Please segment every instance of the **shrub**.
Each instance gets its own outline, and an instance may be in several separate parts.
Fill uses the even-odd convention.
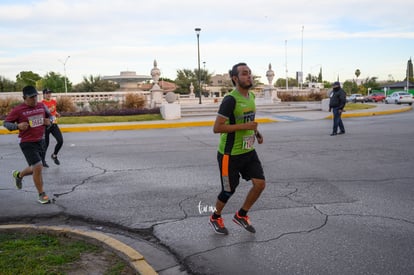
[[[90,110],[93,112],[101,112],[115,110],[119,110],[120,108],[119,102],[117,101],[111,100],[107,100],[105,101],[89,101]]]
[[[7,115],[11,110],[12,109],[19,104],[23,102],[22,101],[12,97],[7,97],[5,98],[0,98],[0,114],[2,117]]]
[[[327,97],[325,92],[314,92],[307,94],[298,94],[300,95],[284,92],[282,93],[278,93],[278,97],[280,98],[282,102],[309,101],[320,101],[325,98]]]
[[[76,107],[73,102],[71,98],[66,96],[61,96],[57,98],[57,107],[56,105],[57,110],[59,113],[66,112],[74,112],[76,111]]]
[[[143,109],[145,105],[145,100],[144,96],[137,94],[131,93],[129,93],[125,95],[125,101],[123,105],[124,108],[129,109]]]
[[[122,109],[114,110],[94,111],[90,111],[70,112],[66,112],[60,114],[63,116],[68,116],[66,117],[73,116],[125,116],[131,115],[150,114],[160,114],[160,109],[158,106],[157,108],[147,109]]]

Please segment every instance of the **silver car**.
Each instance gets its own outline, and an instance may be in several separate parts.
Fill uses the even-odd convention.
[[[385,102],[386,104],[390,103],[401,104],[405,104],[412,105],[413,101],[413,96],[409,93],[399,91],[401,92],[394,92],[390,95],[385,98]]]

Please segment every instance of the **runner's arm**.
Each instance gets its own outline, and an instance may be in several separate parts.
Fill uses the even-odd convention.
[[[3,126],[10,131],[18,130],[18,124],[13,122],[4,121]]]

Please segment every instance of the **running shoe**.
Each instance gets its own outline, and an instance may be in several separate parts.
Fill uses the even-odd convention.
[[[248,231],[252,233],[255,233],[256,231],[254,227],[251,224],[248,216],[239,216],[239,215],[237,211],[233,218],[233,221],[237,224],[244,228]]]
[[[50,203],[49,197],[47,196],[45,192],[44,192],[40,194],[39,193],[39,197],[38,201],[42,204],[45,204]]]
[[[20,190],[21,188],[22,190],[22,180],[23,182],[22,178],[19,177],[19,171],[15,170],[12,171],[12,175],[13,177],[15,182],[16,188]]]
[[[60,165],[60,161],[58,160],[57,155],[52,154],[51,157],[54,162],[56,165]]]
[[[215,219],[214,220],[211,214],[209,221],[209,223],[212,227],[216,234],[222,234],[227,235],[228,233],[228,232],[227,228],[225,228],[223,219],[222,217]]]

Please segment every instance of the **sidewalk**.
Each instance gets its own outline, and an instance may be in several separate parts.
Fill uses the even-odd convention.
[[[199,127],[208,126],[212,126],[216,117],[212,116],[204,116],[202,117],[188,117],[175,120],[146,121],[140,122],[108,123],[86,124],[63,124],[59,125],[62,132],[80,132],[103,131],[130,130],[139,130],[163,128]],[[300,112],[270,113],[260,112],[256,115],[258,123],[267,123],[301,121],[309,120],[332,119],[332,114],[326,111],[302,111]],[[375,105],[377,107],[367,110],[346,111],[341,117],[346,118],[366,116],[385,115],[408,111],[412,109],[413,106],[392,104],[384,104],[380,103]],[[0,134],[8,134],[13,133],[1,126],[0,129]]]
[[[198,127],[208,126],[212,126],[215,120],[214,116],[207,116],[203,117],[188,117],[175,120],[148,121],[142,122],[112,123],[108,123],[77,125],[60,125],[62,132],[73,132],[96,131],[125,130],[138,130],[164,128]],[[304,111],[300,112],[272,113],[256,113],[256,120],[260,123],[269,123],[295,121],[313,120],[328,119],[332,119],[332,114],[326,111]],[[381,115],[387,115],[411,110],[413,106],[392,104],[376,104],[376,107],[368,110],[359,110],[346,112],[341,116],[344,118]]]

